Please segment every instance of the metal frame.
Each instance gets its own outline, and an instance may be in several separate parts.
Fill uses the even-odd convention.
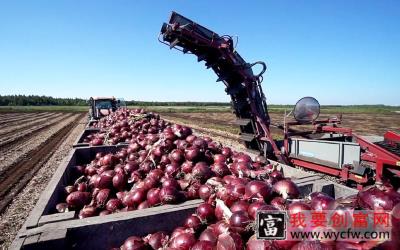
[[[291,137],[298,136],[309,138],[316,134],[329,134],[343,137],[359,143],[363,151],[360,159],[367,162],[369,166],[378,168],[376,180],[381,180],[384,166],[380,162],[384,161],[392,167],[398,168],[397,164],[400,160],[400,156],[393,154],[379,145],[373,144],[354,134],[351,129],[339,127],[341,116],[337,118],[314,121],[309,124],[313,126],[312,130],[300,131],[292,128],[305,123],[295,122],[285,122],[284,126],[278,125],[277,127],[283,129],[284,136],[283,149],[278,147],[270,132],[270,118],[268,113],[266,100],[261,87],[262,75],[266,69],[265,63],[261,62],[250,64],[243,60],[234,47],[233,40],[230,36],[221,36],[210,30],[175,12],[172,12],[169,22],[162,25],[159,41],[182,52],[196,55],[199,61],[205,61],[206,68],[212,68],[218,77],[217,82],[221,81],[227,86],[226,91],[231,97],[233,110],[237,117],[241,132],[241,137],[248,149],[264,152],[267,157],[273,157],[286,164],[297,165],[339,177],[344,181],[351,180],[362,185],[371,181],[371,177],[364,174],[360,176],[353,171],[352,166],[342,166],[342,170],[334,170],[322,164],[317,164],[301,159],[292,159],[288,156],[289,150],[289,141]],[[400,136],[392,132],[385,133],[385,138],[393,143],[400,143]],[[257,64],[261,64],[263,69],[258,75],[253,74],[252,67]]]

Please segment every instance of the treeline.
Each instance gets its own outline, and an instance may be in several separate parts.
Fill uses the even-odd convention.
[[[47,96],[27,95],[29,96],[21,95],[0,95],[0,106],[84,106],[88,105],[87,100],[78,98],[55,98]]]
[[[190,101],[182,102],[169,102],[141,101],[135,101],[131,100],[133,101],[125,101],[126,105],[129,106],[226,106],[230,105],[230,103],[224,102],[188,102]]]

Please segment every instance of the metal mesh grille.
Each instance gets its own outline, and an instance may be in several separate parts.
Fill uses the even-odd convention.
[[[319,103],[315,98],[311,97],[304,97],[297,102],[293,112],[295,118],[298,122],[303,123],[309,123],[317,119],[320,113],[320,105]]]

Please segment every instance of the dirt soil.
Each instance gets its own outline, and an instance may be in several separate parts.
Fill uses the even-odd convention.
[[[12,166],[16,166],[21,167],[20,164],[28,160],[34,161],[34,154],[40,154],[46,161],[39,161],[38,166],[33,167],[38,169],[33,173],[29,171],[20,181],[27,180],[23,188],[17,192],[10,191],[13,196],[11,201],[0,216],[0,249],[7,249],[18,232],[36,203],[41,193],[45,188],[62,159],[69,153],[76,138],[81,133],[85,126],[86,118],[79,114],[65,114],[52,121],[43,121],[46,126],[40,125],[42,128],[30,134],[22,139],[16,135],[15,138],[19,139],[4,147],[0,147],[0,155],[8,160],[1,160],[1,171],[0,176],[4,178],[1,174],[7,173],[6,169]],[[43,147],[43,143],[57,146],[55,148],[46,153],[41,153],[40,148]],[[0,123],[4,119],[18,119],[17,116],[24,114],[19,114],[12,118],[4,114],[0,119]],[[30,116],[25,114],[25,118],[36,119],[35,116]],[[54,140],[60,141],[55,144]],[[41,114],[35,114],[41,116]]]
[[[353,129],[353,131],[361,135],[383,135],[386,131],[391,130],[400,134],[400,114],[396,113],[390,114],[364,114],[360,113],[358,114],[344,114],[342,118],[342,127],[348,127]],[[228,132],[236,135],[239,131],[238,126],[234,124],[235,119],[236,119],[234,114],[227,112],[225,113],[166,113],[162,114],[163,117],[169,119],[182,123],[195,124],[200,127],[209,129],[213,129]],[[272,123],[283,123],[283,113],[270,113]],[[283,133],[278,129],[272,128],[273,135],[279,136]],[[325,114],[320,116],[322,118],[326,118],[330,116],[334,116],[336,114]]]

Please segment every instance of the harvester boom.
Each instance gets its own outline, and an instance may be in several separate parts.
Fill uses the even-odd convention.
[[[270,119],[267,108],[266,100],[261,87],[262,75],[266,71],[266,66],[264,62],[257,62],[250,64],[245,61],[234,48],[234,43],[232,37],[227,35],[221,36],[214,32],[202,26],[175,12],[172,12],[169,22],[163,24],[159,40],[163,43],[167,44],[171,49],[175,48],[185,53],[190,53],[197,56],[198,62],[205,61],[206,68],[212,68],[218,77],[217,82],[222,81],[226,86],[225,92],[230,95],[231,99],[232,108],[237,118],[236,122],[240,127],[241,135],[241,139],[245,144],[248,149],[255,150],[276,156],[281,161],[288,163],[287,159],[281,153],[270,133]],[[255,75],[252,69],[254,65],[261,65],[262,69],[260,73]]]

